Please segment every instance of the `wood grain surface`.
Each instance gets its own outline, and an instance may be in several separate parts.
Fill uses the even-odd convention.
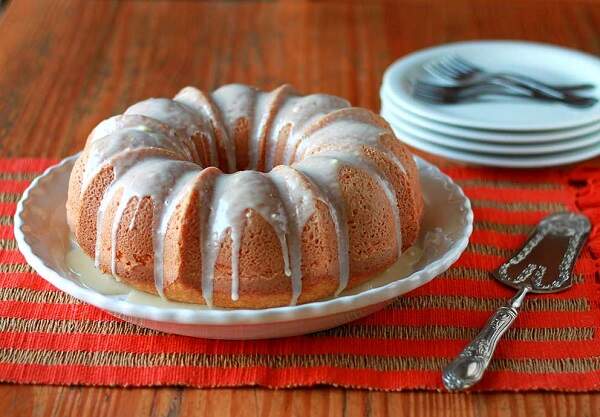
[[[0,6],[0,156],[5,157],[63,157],[78,151],[91,127],[107,116],[122,111],[128,104],[150,96],[170,96],[187,83],[209,90],[228,82],[244,82],[270,88],[287,81],[303,92],[321,91],[349,98],[354,104],[379,110],[378,91],[383,71],[395,58],[421,48],[450,41],[489,38],[514,38],[553,43],[600,54],[600,4],[596,1],[522,1],[412,0],[399,2],[311,2],[299,1],[265,2],[239,1],[215,2],[14,0]],[[367,392],[329,388],[270,390],[255,388],[202,390],[178,388],[137,389],[0,385],[0,416],[8,416],[306,416],[600,416],[600,398],[594,394],[532,393],[464,394]]]

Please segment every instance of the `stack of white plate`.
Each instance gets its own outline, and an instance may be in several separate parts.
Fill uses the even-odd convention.
[[[580,52],[544,44],[510,41],[478,41],[456,43],[428,49],[407,56],[393,63],[385,73],[380,93],[382,105],[381,114],[391,125],[399,138],[411,146],[430,153],[465,162],[493,166],[530,168],[566,164],[600,155],[600,103],[588,108],[577,108],[554,102],[544,102],[511,97],[485,97],[475,101],[456,104],[434,104],[411,96],[410,82],[422,74],[424,64],[448,56],[456,55],[490,71],[511,72],[530,76],[549,84],[594,84],[597,88],[578,92],[583,95],[597,97],[600,85],[600,59]]]

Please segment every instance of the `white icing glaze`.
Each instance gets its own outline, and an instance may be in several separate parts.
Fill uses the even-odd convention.
[[[194,153],[187,143],[183,143],[175,136],[171,136],[162,132],[150,130],[146,125],[137,125],[137,126],[120,129],[106,136],[95,139],[90,143],[88,157],[82,181],[82,189],[86,189],[90,182],[105,165],[110,164],[118,172],[119,168],[113,160],[116,156],[122,153],[126,150],[139,150],[151,148],[166,150],[182,160],[194,161]],[[116,171],[115,176],[119,175]]]
[[[350,271],[349,264],[349,252],[348,229],[346,213],[346,206],[341,191],[338,178],[340,166],[340,161],[334,158],[316,156],[306,159],[294,165],[294,168],[301,172],[307,177],[322,191],[326,198],[325,201],[329,209],[335,226],[338,250],[339,276],[339,283],[336,295],[343,291],[347,285],[349,278]]]
[[[359,169],[368,174],[384,192],[387,199],[392,210],[392,216],[394,224],[394,232],[396,237],[398,256],[402,254],[402,238],[400,220],[400,215],[398,203],[394,189],[388,180],[380,173],[375,165],[363,156],[361,148],[354,149],[334,150],[329,150],[319,153],[319,156],[324,157],[334,158],[340,161],[345,165],[349,165]]]
[[[315,197],[300,173],[291,167],[285,166],[279,166],[268,174],[279,192],[279,196],[283,204],[288,215],[289,229],[288,241],[289,245],[289,274],[287,270],[285,274],[291,276],[292,292],[292,296],[290,301],[290,305],[295,305],[301,293],[302,287],[302,250],[301,245],[302,233],[307,222],[315,211]]]
[[[212,96],[222,115],[225,127],[230,137],[234,137],[236,125],[240,119],[244,119],[248,121],[251,131],[255,115],[255,105],[256,95],[265,94],[252,87],[240,84],[230,84],[221,87],[213,92]]]
[[[260,140],[266,127],[269,116],[269,109],[274,99],[275,92],[265,93],[260,91],[256,96],[254,116],[251,126],[248,142],[249,164],[248,169],[256,169],[258,166]]]
[[[294,141],[294,146],[287,146],[283,163],[290,164],[296,160],[300,160],[312,149],[334,144],[340,146],[345,144],[353,147],[366,146],[376,149],[386,155],[402,172],[406,172],[403,164],[393,151],[382,144],[380,140],[382,134],[390,134],[389,130],[375,124],[371,121],[372,116],[365,114],[366,110],[357,108],[345,108],[331,112],[308,127],[303,135]]]
[[[110,262],[112,275],[117,275],[116,262],[117,262],[118,232],[124,212],[131,200],[136,199],[137,203],[133,213],[133,217],[128,226],[130,230],[134,227],[137,214],[144,199],[149,198],[152,205],[152,237],[154,252],[154,275],[157,292],[162,296],[163,288],[163,269],[164,261],[163,254],[165,234],[170,217],[177,203],[184,193],[184,187],[197,175],[201,168],[192,162],[154,158],[140,159],[126,171],[115,179],[103,197],[98,214],[97,228],[98,234],[96,245],[96,264],[100,262],[99,257],[103,244],[101,235],[106,219],[106,210],[115,197],[120,193],[117,208],[110,224],[111,238],[110,246],[111,254]]]
[[[221,132],[222,145],[225,151],[229,171],[233,173],[236,169],[236,164],[235,145],[232,138],[224,127],[221,119],[219,115],[215,110],[212,100],[201,91],[193,87],[185,87],[175,96],[174,100],[183,104],[195,111],[195,113],[206,120],[205,125],[212,127],[211,137],[215,137],[217,131]],[[214,158],[211,156],[211,160],[216,161],[216,147],[210,151],[212,156],[214,150]],[[210,128],[205,133],[210,132]],[[213,165],[218,166],[215,162]]]
[[[271,143],[275,144],[278,138],[279,133],[284,126],[288,124],[292,125],[283,153],[283,161],[288,161],[291,152],[302,138],[302,134],[305,128],[319,121],[321,117],[335,110],[350,106],[347,101],[338,97],[321,94],[314,94],[306,96],[296,97],[288,99],[280,110],[273,124]],[[268,170],[274,166],[275,146],[272,146],[267,154],[267,161],[266,165]]]
[[[131,105],[124,114],[102,121],[88,137],[89,152],[82,183],[83,190],[105,165],[113,166],[114,180],[104,193],[97,216],[96,266],[100,265],[102,252],[110,248],[110,268],[116,276],[118,233],[123,214],[132,198],[138,201],[128,228],[135,227],[137,214],[143,201],[152,200],[152,234],[156,291],[163,295],[164,247],[167,228],[178,204],[190,191],[201,170],[198,154],[191,137],[199,134],[208,140],[211,165],[218,166],[218,138],[225,153],[228,171],[236,170],[234,134],[237,123],[242,119],[247,121],[249,130],[248,145],[250,170],[218,175],[212,183],[212,204],[202,204],[200,210],[202,263],[201,268],[201,285],[206,304],[212,305],[216,262],[223,240],[228,235],[231,240],[231,299],[238,300],[240,290],[240,252],[246,224],[252,215],[260,216],[270,224],[280,243],[284,272],[291,281],[292,293],[290,304],[296,304],[302,290],[302,231],[315,210],[315,200],[326,203],[335,227],[339,268],[338,294],[346,288],[350,275],[346,205],[341,192],[338,177],[340,168],[346,165],[355,167],[368,174],[383,191],[392,209],[398,250],[403,247],[396,191],[382,172],[363,155],[365,146],[381,151],[405,173],[402,163],[394,153],[380,142],[381,135],[390,131],[383,125],[378,125],[368,111],[349,107],[349,103],[337,97],[319,94],[298,97],[288,85],[267,93],[238,83],[219,88],[210,96],[192,87],[183,88],[174,99],[150,99]],[[110,225],[110,242],[102,242],[107,209],[118,195],[117,208]],[[275,158],[280,131],[288,125],[290,129],[280,161]],[[271,170],[279,161],[289,165],[298,160],[292,166],[281,166]],[[253,170],[264,165],[267,175]],[[260,148],[265,143],[264,161]]]
[[[140,115],[155,119],[170,126],[174,129],[182,133],[181,137],[188,138],[200,131],[202,124],[202,119],[195,113],[183,104],[167,98],[151,98],[139,102],[129,107],[122,115]]]
[[[118,281],[117,277],[109,274],[102,273],[91,261],[78,246],[74,245],[68,253],[65,260],[70,272],[74,274],[84,285],[106,295],[125,294],[132,289],[127,285]]]
[[[204,239],[202,271],[202,289],[206,303],[212,305],[213,283],[216,259],[223,240],[229,231],[231,242],[231,294],[232,300],[237,300],[239,296],[239,253],[244,228],[252,210],[258,214],[271,225],[280,242],[285,268],[289,272],[289,259],[287,245],[287,228],[288,220],[284,208],[272,183],[266,175],[257,171],[240,171],[233,174],[219,176],[214,187],[210,214]]]
[[[105,295],[122,295],[129,303],[165,308],[178,308],[183,309],[206,310],[208,306],[197,304],[183,303],[166,300],[155,295],[139,291],[128,285],[120,282],[111,275],[103,273],[94,267],[93,263],[78,246],[74,245],[68,253],[65,261],[71,274],[85,286]],[[418,246],[413,246],[405,251],[399,260],[385,271],[374,276],[365,283],[342,292],[339,296],[352,295],[388,284],[404,278],[414,271],[423,253],[423,249]]]
[[[130,106],[124,113],[124,115],[136,115],[145,116],[156,120],[167,125],[176,131],[183,140],[188,142],[188,146],[195,151],[194,160],[199,161],[197,150],[191,138],[200,133],[207,133],[203,136],[209,140],[208,147],[210,150],[210,160],[213,164],[217,162],[216,147],[216,143],[213,135],[209,134],[210,130],[206,120],[184,104],[167,98],[150,98]]]
[[[170,126],[155,119],[141,115],[117,115],[107,119],[98,124],[92,131],[88,137],[88,142],[92,142],[110,135],[116,132],[129,128],[150,132],[159,132],[175,140],[181,140],[181,137],[177,138],[177,131]],[[186,141],[185,146],[189,148],[189,143]]]
[[[158,218],[158,222],[154,222],[153,229],[154,267],[154,272],[155,286],[159,295],[163,296],[164,282],[164,246],[167,234],[167,230],[172,216],[183,198],[190,192],[190,188],[193,182],[197,177],[199,173],[197,169],[192,169],[182,163],[169,171],[169,180],[174,180],[173,184],[168,190],[164,199],[157,203],[155,199],[154,208],[154,216]],[[164,167],[169,170],[168,166]]]

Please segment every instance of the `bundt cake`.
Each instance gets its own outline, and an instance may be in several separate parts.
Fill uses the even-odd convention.
[[[416,166],[413,159],[382,118],[365,109],[351,107],[346,100],[325,94],[299,95],[287,84],[267,93],[245,85],[231,83],[209,94],[187,86],[172,99],[154,97],[132,105],[122,114],[103,121],[93,130],[71,173],[67,205],[68,223],[77,243],[87,255],[94,258],[97,267],[133,287],[177,301],[225,307],[260,308],[304,303],[339,294],[344,289],[361,283],[395,263],[402,250],[412,245],[418,234],[423,204]]]

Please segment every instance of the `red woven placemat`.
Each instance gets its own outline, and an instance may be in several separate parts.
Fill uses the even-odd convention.
[[[557,295],[530,297],[516,323],[499,345],[489,372],[476,390],[596,390],[600,388],[599,292],[600,247],[600,169],[592,166],[565,169],[523,171],[470,168],[450,168],[445,171],[461,184],[473,203],[475,215],[475,229],[468,249],[450,270],[430,283],[398,299],[386,309],[350,324],[308,336],[262,341],[217,341],[170,335],[137,327],[115,318],[94,307],[79,302],[49,285],[25,263],[14,242],[12,219],[20,194],[34,176],[54,162],[47,160],[0,160],[0,381],[27,383],[146,386],[155,385],[182,385],[202,387],[255,385],[286,387],[325,384],[387,390],[416,389],[441,389],[440,370],[474,336],[493,310],[514,293],[490,279],[489,273],[522,244],[529,230],[547,213],[566,210],[583,210],[595,226],[575,270],[575,286],[568,291]]]

